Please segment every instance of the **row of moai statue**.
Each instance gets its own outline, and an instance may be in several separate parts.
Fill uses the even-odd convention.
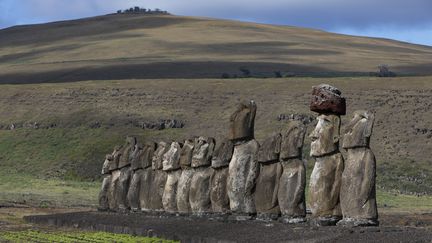
[[[116,147],[113,153],[106,156],[102,172],[104,176],[99,201],[99,210],[158,212],[200,216],[212,214],[229,215],[238,219],[249,219],[255,216],[259,219],[268,220],[280,219],[283,223],[301,223],[306,221],[306,202],[305,198],[306,178],[306,170],[302,155],[304,139],[307,128],[299,121],[291,121],[283,131],[273,134],[260,144],[254,139],[254,125],[257,105],[253,101],[246,103],[241,103],[230,119],[229,137],[218,143],[211,137],[197,137],[181,142],[148,142],[141,144],[133,137],[128,137],[124,146]],[[313,88],[311,110],[319,113],[317,125],[311,134],[311,155],[315,160],[315,166],[311,175],[309,195],[313,221],[320,225],[353,225],[366,226],[379,224],[375,196],[375,158],[369,147],[369,142],[375,115],[366,111],[356,111],[343,136],[342,147],[348,151],[345,166],[343,157],[339,150],[340,128],[341,123],[340,116],[345,114],[345,100],[338,89],[328,85],[321,85]]]

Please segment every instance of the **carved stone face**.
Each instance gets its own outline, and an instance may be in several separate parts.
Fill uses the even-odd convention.
[[[228,166],[231,160],[233,153],[234,149],[234,145],[231,140],[227,139],[223,139],[218,145],[215,149],[213,154],[212,161],[212,167],[215,168],[219,168],[223,167]]]
[[[180,164],[182,168],[186,168],[191,167],[192,158],[194,147],[194,140],[192,139],[187,139],[189,140],[185,140],[185,142],[182,148],[180,158]]]
[[[120,158],[122,154],[122,146],[116,146],[112,154],[113,157],[112,162],[109,168],[110,168],[110,172],[111,171],[118,169],[119,164],[120,162]]]
[[[170,147],[168,151],[163,155],[163,170],[165,171],[176,170],[180,168],[180,165],[179,160],[180,162],[181,145],[177,142],[172,142]]]
[[[326,115],[322,114],[317,117],[318,122],[314,130],[309,136],[311,139],[311,148],[310,155],[316,157],[323,156],[329,154],[338,150],[339,141],[340,125],[340,117],[336,115]]]
[[[345,129],[345,133],[343,139],[342,147],[345,148],[366,147],[369,147],[370,135],[371,137],[374,121],[374,113],[367,111],[363,111],[355,111],[352,119]]]
[[[237,109],[230,118],[230,129],[228,137],[231,140],[235,140],[250,139],[254,137],[254,125],[257,107],[254,101],[250,101],[249,103],[244,102],[239,105]]]
[[[214,151],[215,144],[215,140],[213,138],[201,137],[200,137],[195,139],[194,149],[193,154],[191,166],[195,168],[197,167],[206,166],[210,166],[211,164],[211,158]]]
[[[167,151],[169,148],[167,143],[162,141],[160,142],[159,142],[156,150],[154,153],[152,160],[152,169],[155,170],[162,170],[163,166],[163,156]]]
[[[282,132],[282,138],[280,156],[281,159],[288,159],[301,157],[305,134],[306,132],[306,127],[299,121],[291,121],[288,125],[287,129]]]
[[[107,154],[105,157],[105,159],[102,170],[102,174],[109,174],[110,172],[110,166],[112,166],[113,160],[113,156],[111,154]]]

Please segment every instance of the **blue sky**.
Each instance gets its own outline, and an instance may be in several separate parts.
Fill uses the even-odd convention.
[[[160,8],[179,15],[202,16],[276,24],[315,28],[338,33],[389,38],[404,41],[432,46],[432,0],[283,0],[212,0],[208,1],[202,0],[0,0],[0,28],[5,28],[13,25],[39,23],[85,17],[109,13],[120,9],[124,9],[133,6],[139,6],[149,8]]]

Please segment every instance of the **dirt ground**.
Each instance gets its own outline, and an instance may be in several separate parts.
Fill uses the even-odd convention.
[[[185,242],[300,242],[417,242],[431,242],[432,236],[432,213],[407,214],[403,213],[384,213],[380,215],[380,226],[363,228],[325,227],[317,227],[309,223],[298,225],[286,225],[278,222],[248,221],[239,222],[220,218],[213,218],[209,219],[161,215],[151,215],[140,213],[121,214],[104,212],[99,212],[89,209],[42,209],[28,208],[24,209],[14,208],[0,208],[0,215],[13,214],[21,216],[36,214],[40,216],[29,216],[18,222],[3,222],[0,226],[0,230],[7,229],[7,224],[17,227],[52,227],[73,228],[77,230],[90,230],[105,231],[115,233],[124,233],[142,236],[152,236]]]

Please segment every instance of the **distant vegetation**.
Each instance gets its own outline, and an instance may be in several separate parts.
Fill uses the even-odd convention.
[[[157,8],[153,10],[151,9],[142,8],[137,6],[127,9],[123,10],[119,10],[118,9],[117,14],[127,14],[131,13],[148,14],[170,14],[166,11],[164,11],[162,10]]]

